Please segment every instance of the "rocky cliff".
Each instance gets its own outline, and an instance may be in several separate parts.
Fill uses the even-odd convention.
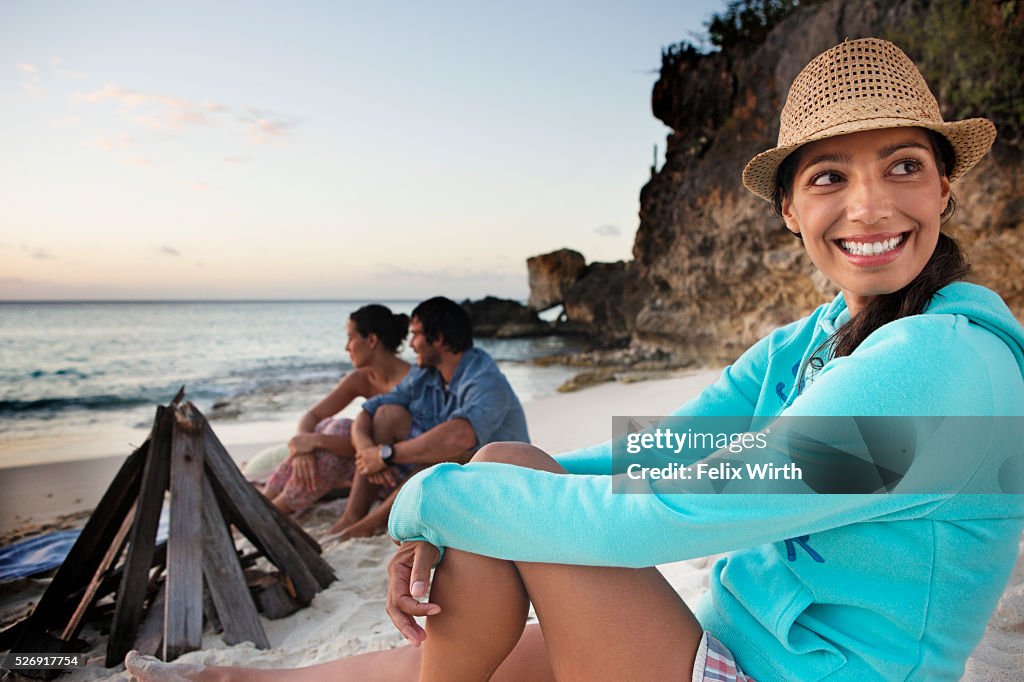
[[[1014,124],[1021,119],[1012,102],[1008,113],[971,110],[993,100],[971,69],[983,68],[986,56],[1006,40],[1007,26],[1018,32],[1024,16],[1020,3],[901,0],[832,0],[797,10],[772,28],[760,46],[737,46],[707,55],[681,48],[667,50],[652,97],[653,113],[671,128],[664,165],[641,190],[640,220],[624,295],[634,350],[666,350],[676,363],[729,361],[774,327],[804,315],[836,293],[835,287],[816,272],[800,245],[759,200],[744,189],[739,178],[746,160],[775,143],[780,112],[791,80],[812,57],[848,37],[880,36],[897,42],[921,67],[939,98],[946,120],[982,114],[994,118],[1002,131],[993,153],[954,187],[961,207],[946,229],[960,238],[974,265],[973,280],[998,290],[1020,319],[1024,316],[1024,154]],[[960,26],[948,16],[953,6],[968,14]],[[950,74],[955,77],[941,78],[937,88],[932,74]],[[1020,63],[1011,74],[1019,80]]]

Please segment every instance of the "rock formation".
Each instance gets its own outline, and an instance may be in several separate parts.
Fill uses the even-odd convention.
[[[529,258],[527,264],[530,290],[529,307],[538,311],[542,311],[564,302],[567,289],[580,278],[586,268],[585,259],[580,253],[569,249],[562,249],[557,251]]]
[[[671,128],[665,162],[641,191],[640,222],[627,275],[608,286],[608,298],[624,303],[620,316],[636,350],[668,351],[676,362],[726,363],[776,326],[801,317],[837,293],[833,285],[818,274],[801,247],[763,202],[742,188],[740,174],[747,159],[774,145],[778,132],[778,116],[792,79],[811,58],[848,37],[880,36],[893,40],[908,52],[930,79],[977,46],[967,46],[953,34],[933,48],[920,35],[920,26],[938,21],[931,14],[962,3],[930,3],[923,0],[831,0],[799,9],[775,26],[762,44],[703,55],[684,49],[667,50],[652,97],[653,112]],[[999,291],[1018,317],[1024,313],[1024,196],[1024,166],[1019,138],[1005,125],[992,154],[954,187],[961,208],[946,228],[960,239],[974,265],[973,280]],[[961,106],[959,110],[943,109],[946,120],[993,113]],[[1012,6],[1010,19],[984,16],[980,20],[1020,24],[1021,6]],[[936,94],[945,106],[943,85]],[[996,41],[992,32],[979,39]],[[953,32],[962,28],[952,25],[942,30]],[[963,40],[979,40],[977,33]]]
[[[489,296],[478,301],[464,300],[461,304],[469,315],[473,325],[473,333],[475,337],[518,337],[539,336],[552,333],[551,327],[537,316],[536,311],[514,300]]]
[[[564,297],[564,311],[569,322],[582,325],[591,339],[605,346],[614,346],[629,342],[631,321],[626,301],[626,290],[629,283],[629,264],[620,261],[613,263],[595,262],[590,264],[577,280],[566,289]]]

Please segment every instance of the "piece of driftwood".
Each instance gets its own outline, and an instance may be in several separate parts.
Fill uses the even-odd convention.
[[[94,602],[96,594],[108,572],[122,552],[129,533],[135,520],[137,506],[133,506],[122,522],[121,527],[102,559],[96,573],[84,591],[75,610],[60,636],[61,640],[71,640],[77,635],[83,618],[90,605]]]
[[[203,588],[202,573],[204,549],[202,539],[203,474],[205,456],[201,435],[191,421],[187,403],[184,411],[177,413],[171,448],[170,492],[170,520],[169,537],[173,539],[168,548],[167,585],[164,631],[164,660],[173,660],[182,654],[200,648],[202,638],[202,610]]]
[[[143,618],[132,646],[136,650],[145,655],[155,656],[162,649],[164,612],[166,597],[166,582],[162,582],[159,588]]]
[[[269,648],[269,643],[248,589],[243,571],[228,529],[221,514],[212,486],[208,480],[203,480],[204,499],[202,523],[203,543],[206,549],[203,554],[203,570],[214,606],[224,631],[224,639],[229,645],[245,641],[251,641],[259,648]]]
[[[85,587],[95,574],[106,551],[114,539],[126,515],[136,500],[143,467],[149,446],[148,440],[126,460],[117,474],[48,587],[30,618],[43,629],[59,623],[62,628],[77,605],[67,600],[68,595]]]
[[[173,410],[159,406],[157,412],[152,433],[151,446],[143,474],[137,515],[132,531],[128,553],[124,566],[108,643],[105,663],[108,668],[120,663],[130,649],[142,618],[150,571],[154,561],[155,541],[169,476],[170,444],[173,427]]]
[[[219,496],[232,520],[254,545],[258,547],[270,561],[287,573],[295,583],[299,600],[306,605],[320,589],[319,582],[288,539],[264,499],[240,473],[219,441],[207,424],[203,430],[207,455],[206,463],[215,480],[224,490]]]

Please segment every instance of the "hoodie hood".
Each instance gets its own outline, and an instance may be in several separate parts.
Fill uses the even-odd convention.
[[[963,315],[973,323],[979,325],[1002,339],[1010,349],[1016,360],[1020,370],[1024,375],[1024,328],[1015,318],[1000,296],[991,290],[979,285],[962,282],[956,282],[941,289],[935,294],[926,309],[927,314],[942,314]]]
[[[1011,350],[1024,376],[1024,328],[1016,319],[1000,296],[986,287],[965,282],[956,282],[938,290],[925,309],[926,314],[942,314],[961,315],[999,337]],[[826,337],[832,334],[851,318],[843,295],[839,294],[822,312],[816,324]]]
[[[822,313],[818,321],[818,328],[825,333],[826,337],[831,335],[850,320],[850,314],[843,295],[839,294],[835,298]]]

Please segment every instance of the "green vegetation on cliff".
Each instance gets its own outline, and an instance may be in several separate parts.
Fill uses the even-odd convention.
[[[902,47],[919,66],[943,108],[943,118],[950,119],[984,116],[993,120],[998,127],[1000,143],[1020,147],[1024,124],[1024,3],[1016,0],[934,0],[922,3],[922,10],[913,20],[894,27],[886,37]]]

